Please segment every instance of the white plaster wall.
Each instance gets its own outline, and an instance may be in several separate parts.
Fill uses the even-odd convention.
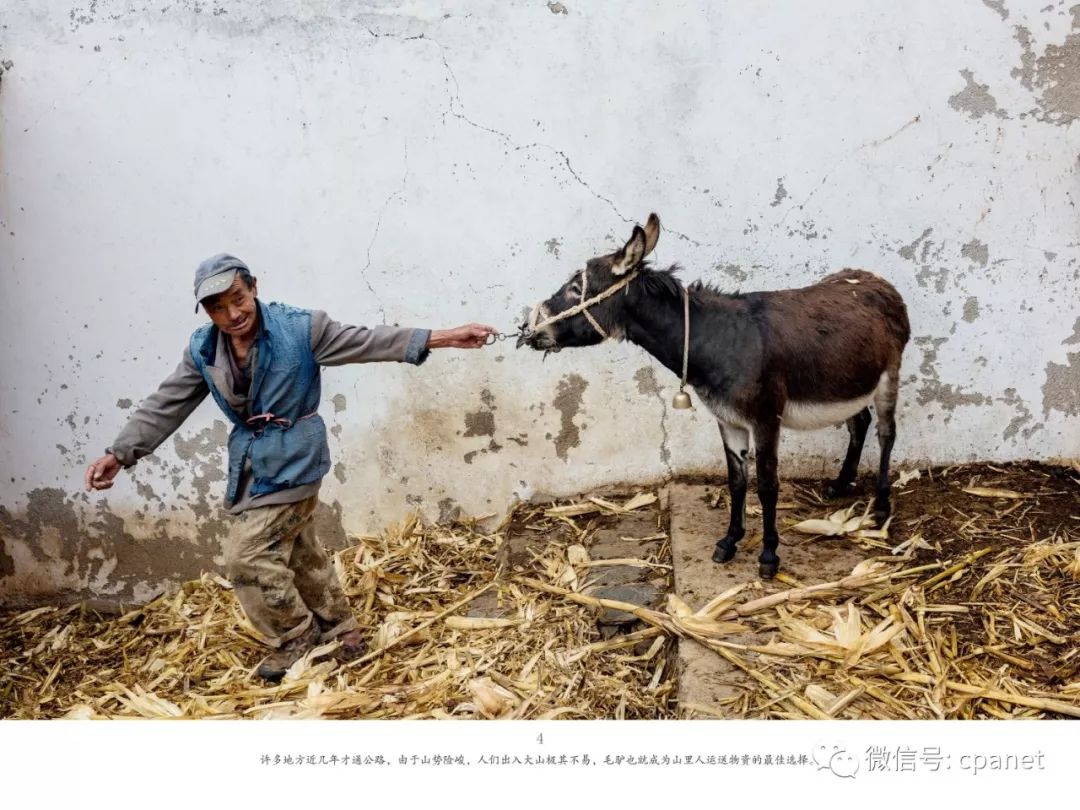
[[[209,399],[157,456],[104,495],[81,495],[82,470],[107,446],[132,408],[173,367],[202,315],[192,313],[190,278],[199,259],[224,249],[246,259],[259,278],[262,297],[322,309],[347,322],[445,326],[478,319],[508,330],[589,257],[612,250],[653,210],[665,224],[656,259],[733,290],[799,286],[843,266],[863,266],[891,279],[907,300],[912,323],[895,456],[900,463],[1076,457],[1080,452],[1080,230],[1077,215],[1080,96],[1080,8],[1043,0],[878,2],[445,2],[26,0],[3,3],[0,36],[0,347],[1,588],[23,595],[60,587],[137,596],[214,558],[221,522],[223,420]],[[328,525],[354,532],[378,528],[418,505],[432,516],[457,505],[470,514],[502,511],[516,494],[569,493],[603,483],[717,469],[723,463],[719,435],[706,412],[669,412],[677,380],[631,344],[565,352],[547,359],[502,344],[481,353],[437,352],[423,368],[375,364],[327,371],[324,409],[338,466],[323,488]],[[838,462],[847,434],[828,430],[784,436],[782,474],[816,474]],[[490,421],[494,435],[465,435]]]

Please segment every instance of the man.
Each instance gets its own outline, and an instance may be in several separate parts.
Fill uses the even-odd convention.
[[[331,467],[325,425],[317,412],[320,401],[320,366],[393,360],[420,365],[433,348],[481,348],[495,329],[477,323],[438,331],[381,326],[370,329],[337,323],[323,313],[258,300],[256,281],[243,261],[222,253],[199,264],[194,281],[196,312],[200,302],[212,322],[194,331],[179,366],[130,418],[105,455],[88,466],[85,477],[86,490],[111,488],[118,471],[147,455],[173,433],[209,393],[233,425],[228,443],[229,461],[226,507],[236,519],[224,543],[224,555],[237,598],[250,622],[276,650],[259,665],[258,674],[270,682],[277,682],[292,664],[321,641],[340,640],[334,654],[343,661],[361,656],[365,646],[328,555],[316,539],[312,520],[321,480]]]

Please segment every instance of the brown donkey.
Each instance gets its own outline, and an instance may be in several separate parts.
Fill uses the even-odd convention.
[[[825,484],[826,496],[844,494],[852,485],[871,418],[869,404],[875,408],[881,456],[873,514],[880,525],[890,514],[889,461],[895,438],[895,415],[901,357],[911,331],[902,296],[885,280],[864,270],[846,269],[801,289],[727,294],[696,281],[687,288],[674,276],[675,267],[657,271],[644,262],[660,238],[660,220],[652,213],[643,229],[636,225],[629,241],[616,253],[591,259],[554,294],[534,308],[517,344],[545,351],[599,344],[609,337],[635,342],[676,374],[684,373],[684,306],[690,312],[686,379],[718,421],[725,449],[732,508],[727,534],[717,542],[713,561],[729,562],[745,532],[744,518],[749,440],[752,433],[756,453],[757,487],[763,511],[764,547],[759,559],[761,577],[772,578],[778,570],[776,511],[778,489],[777,458],[780,427],[808,430],[846,422],[850,436],[846,457],[837,478]]]

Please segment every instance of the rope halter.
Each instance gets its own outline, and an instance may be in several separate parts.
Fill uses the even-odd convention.
[[[588,284],[587,268],[581,268],[581,299],[579,303],[572,307],[546,319],[540,323],[529,323],[529,329],[531,333],[550,325],[577,315],[582,314],[598,333],[606,340],[609,336],[588,309],[594,305],[610,297],[633,281],[639,274],[638,270],[633,271],[611,286],[591,298],[586,299]],[[540,311],[538,307],[533,316]]]

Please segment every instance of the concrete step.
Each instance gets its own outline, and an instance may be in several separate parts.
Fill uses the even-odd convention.
[[[691,608],[698,609],[720,593],[743,581],[754,585],[750,598],[768,595],[790,587],[780,582],[762,582],[758,576],[758,556],[761,550],[761,520],[756,496],[748,496],[747,535],[740,543],[738,553],[731,562],[721,565],[710,561],[716,541],[723,536],[729,519],[724,495],[725,484],[712,485],[676,483],[669,486],[671,548],[674,570],[674,590]],[[713,652],[689,640],[680,640],[678,697],[683,717],[739,717],[741,698],[757,686],[752,678]],[[845,538],[809,538],[783,531],[784,516],[820,517],[827,507],[801,503],[796,509],[780,512],[781,542],[778,552],[781,559],[781,571],[808,585],[840,579],[868,554]],[[769,632],[752,632],[728,638],[735,643],[764,644],[769,640]],[[782,485],[780,504],[800,504],[797,492],[789,485]]]

